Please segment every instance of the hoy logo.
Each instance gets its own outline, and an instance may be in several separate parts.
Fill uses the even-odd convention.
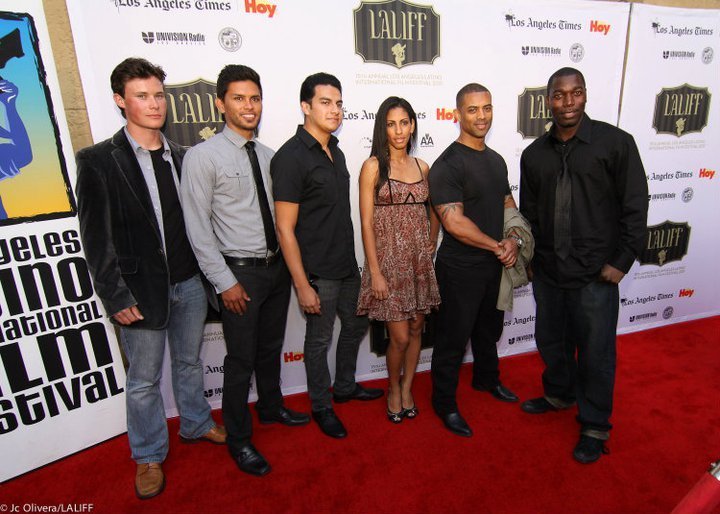
[[[708,88],[693,87],[686,83],[674,88],[664,88],[656,96],[653,126],[657,133],[673,134],[679,137],[688,133],[701,132],[707,124],[711,94],[709,93]]]
[[[417,5],[401,0],[392,0],[379,3],[362,2],[354,12],[355,52],[362,57],[364,62],[385,63],[400,68],[413,64],[423,63],[432,64],[439,55],[440,49],[440,26],[439,17],[430,6]]]
[[[224,122],[222,115],[215,106],[216,83],[201,79],[192,82],[174,85],[166,85],[165,89],[168,105],[168,110],[165,134],[171,139],[184,146],[189,147],[209,138],[222,128]]]
[[[602,21],[591,20],[590,25],[590,32],[600,33],[604,35],[607,35],[611,27],[611,25]]]
[[[518,95],[517,124],[517,131],[522,135],[524,139],[538,137],[544,134],[552,125],[552,114],[546,103],[546,87],[537,87],[533,88],[525,88],[522,94]]]

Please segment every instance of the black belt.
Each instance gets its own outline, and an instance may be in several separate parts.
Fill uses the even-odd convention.
[[[228,265],[238,267],[268,267],[281,259],[281,254],[279,251],[270,256],[261,258],[244,258],[224,256],[224,260]]]

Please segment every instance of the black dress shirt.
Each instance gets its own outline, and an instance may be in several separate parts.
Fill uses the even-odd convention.
[[[536,243],[533,270],[538,277],[555,286],[565,288],[581,287],[597,279],[603,265],[607,263],[626,274],[645,243],[647,228],[648,190],[645,172],[633,137],[615,126],[591,119],[585,114],[571,144],[568,166],[572,181],[571,234],[572,247],[568,259],[562,260],[554,252],[554,219],[556,180],[562,168],[561,143],[554,135],[554,128],[531,144],[521,156],[520,211],[530,222]]]
[[[358,273],[354,247],[354,239],[349,197],[350,177],[343,152],[338,147],[338,140],[332,135],[328,144],[332,157],[332,162],[318,141],[300,125],[295,135],[286,142],[276,153],[271,162],[271,172],[274,200],[299,204],[298,218],[295,230],[305,270],[310,276],[328,279],[343,279]]]

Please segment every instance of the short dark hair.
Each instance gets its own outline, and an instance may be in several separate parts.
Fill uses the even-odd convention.
[[[489,89],[482,85],[477,83],[469,83],[461,88],[458,92],[456,96],[456,108],[460,109],[465,96],[471,93],[483,93],[485,92],[490,93]]]
[[[582,81],[583,87],[586,87],[585,79],[582,73],[578,70],[574,68],[570,67],[563,67],[552,74],[549,79],[547,85],[547,96],[550,96],[551,92],[551,87],[553,82],[556,78],[568,76],[573,76],[577,75],[580,79]]]
[[[224,67],[221,71],[218,76],[216,87],[216,94],[219,99],[223,100],[227,92],[230,83],[238,81],[250,81],[256,84],[260,92],[260,96],[262,97],[262,88],[259,75],[256,71],[249,67],[244,65],[231,64]]]
[[[308,76],[302,83],[300,91],[300,101],[303,102],[310,103],[315,94],[315,87],[321,85],[327,85],[332,86],[339,90],[342,94],[342,87],[340,81],[334,76],[330,74],[321,72]]]
[[[142,58],[132,57],[126,59],[116,66],[111,75],[110,80],[113,93],[124,97],[126,83],[133,79],[145,79],[153,77],[157,78],[163,84],[166,77],[166,75],[162,67],[153,64]]]

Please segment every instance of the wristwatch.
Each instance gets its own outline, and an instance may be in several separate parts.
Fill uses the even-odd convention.
[[[514,234],[510,234],[509,238],[514,239],[519,249],[521,249],[524,243],[523,239],[518,236]]]

